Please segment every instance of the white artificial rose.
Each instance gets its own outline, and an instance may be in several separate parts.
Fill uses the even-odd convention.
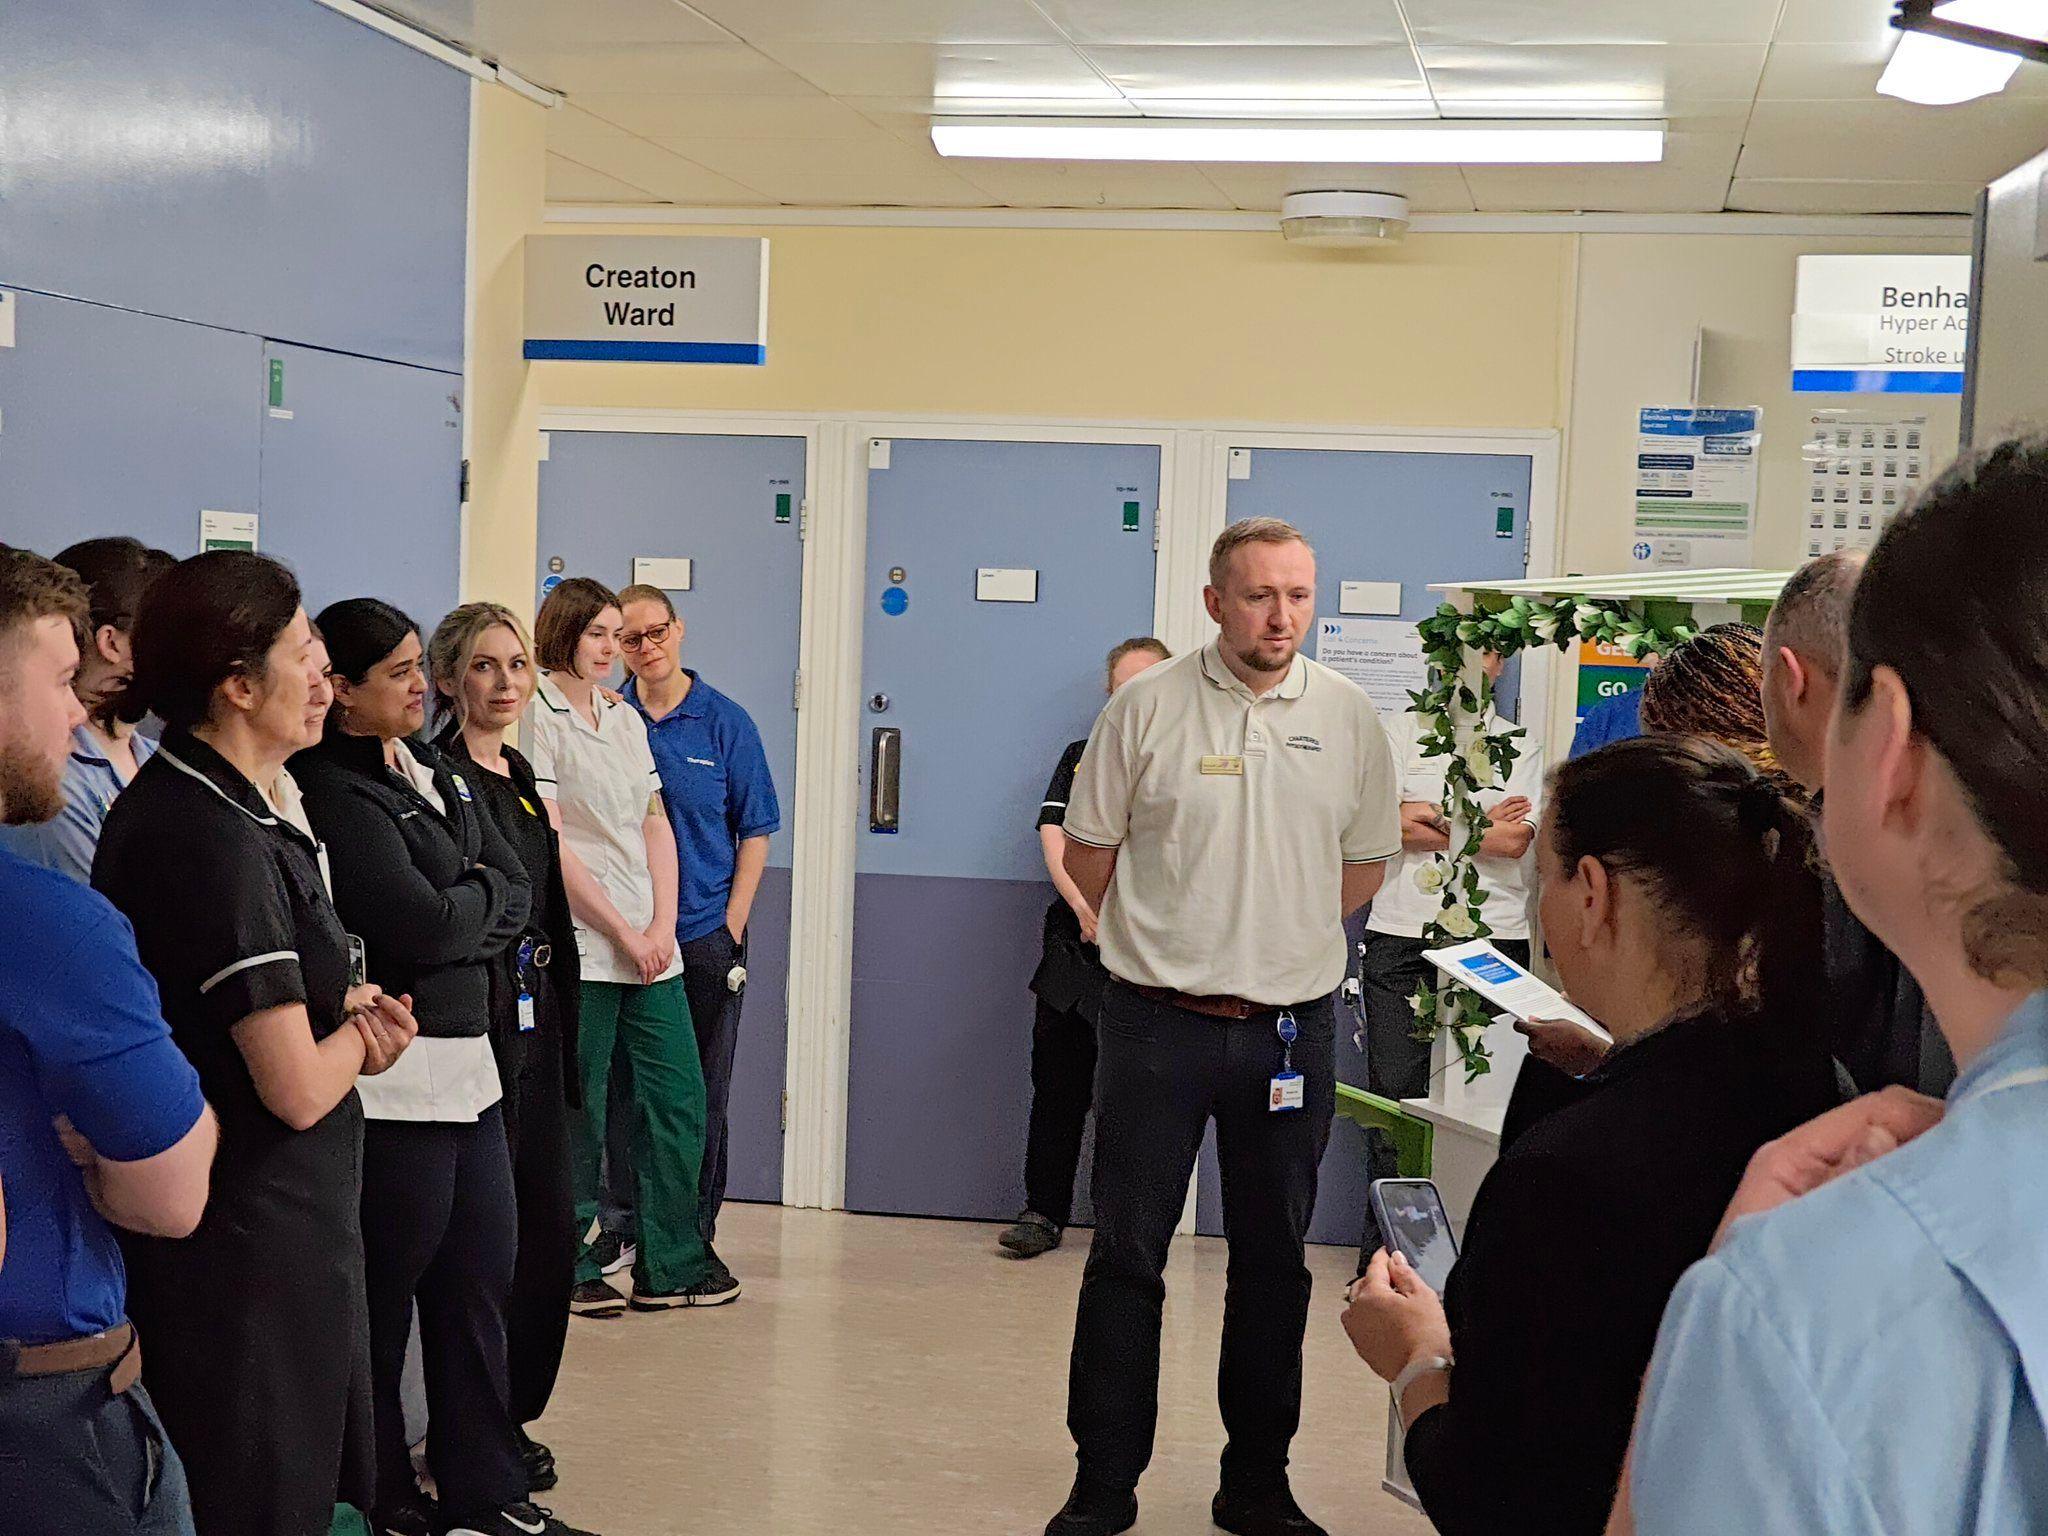
[[[1494,779],[1495,771],[1487,740],[1482,736],[1473,739],[1463,754],[1465,764],[1481,787],[1490,786]]]
[[[1530,630],[1545,644],[1555,643],[1559,624],[1557,616],[1553,613],[1545,611],[1539,611],[1532,614],[1529,621]]]
[[[1463,939],[1475,936],[1477,929],[1477,922],[1470,910],[1461,905],[1443,911],[1437,918],[1438,924],[1455,937]]]
[[[1418,867],[1413,876],[1413,883],[1418,890],[1424,894],[1436,894],[1442,891],[1446,883],[1446,876],[1442,866],[1433,859],[1428,863]]]

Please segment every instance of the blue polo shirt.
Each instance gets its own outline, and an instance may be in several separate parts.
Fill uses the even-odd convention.
[[[70,876],[81,884],[90,884],[91,868],[102,827],[111,804],[127,785],[90,728],[82,724],[74,730],[71,754],[63,776],[64,809],[50,822],[14,827],[0,827],[0,846],[32,862]],[[138,732],[131,739],[138,768],[156,752],[157,742]]]
[[[713,933],[724,923],[740,841],[780,830],[779,804],[757,727],[743,707],[686,669],[693,685],[679,707],[656,721],[639,702],[636,679],[629,680],[623,693],[645,720],[668,815],[678,846],[680,870],[677,930],[679,943],[688,943]]]
[[[138,959],[133,929],[105,897],[69,878],[0,850],[0,1172],[7,1215],[7,1247],[0,1269],[0,1338],[40,1344],[106,1331],[125,1321],[125,1272],[112,1230],[91,1204],[81,1175],[61,1146],[51,1122],[62,1113],[106,1159],[132,1163],[165,1152],[193,1129],[205,1107],[197,1073],[174,1043],[160,1013],[157,985]]]
[[[1603,701],[1587,711],[1580,719],[1568,757],[1576,759],[1613,742],[1644,735],[1641,722],[1642,689],[1638,689]]]

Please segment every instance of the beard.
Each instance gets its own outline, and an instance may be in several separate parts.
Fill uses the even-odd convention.
[[[35,825],[54,819],[64,808],[61,764],[53,764],[18,741],[0,742],[0,824],[15,826]]]
[[[1238,652],[1239,660],[1250,669],[1263,673],[1283,672],[1289,669],[1298,651],[1298,643],[1290,638],[1288,648],[1284,655],[1276,659],[1265,655],[1257,643],[1248,651]]]

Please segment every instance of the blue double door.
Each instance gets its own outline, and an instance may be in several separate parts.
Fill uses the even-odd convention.
[[[310,612],[347,595],[385,596],[429,628],[457,600],[460,533],[460,378],[438,370],[298,347],[237,332],[32,292],[16,294],[16,345],[0,351],[0,541],[52,554],[81,539],[122,533],[181,557],[197,552],[202,511],[258,513],[258,547],[295,568]]]
[[[1277,515],[1301,528],[1317,552],[1317,626],[1305,649],[1314,656],[1324,617],[1345,617],[1344,583],[1399,583],[1398,604],[1384,588],[1372,596],[1373,615],[1411,627],[1436,609],[1443,595],[1428,590],[1433,583],[1520,578],[1527,565],[1532,464],[1528,455],[1271,448],[1249,449],[1249,476],[1229,480],[1226,521]],[[1367,1218],[1367,1168],[1363,1131],[1342,1118],[1335,1123],[1320,1174],[1318,1199],[1309,1234],[1311,1242],[1358,1244]],[[1223,1232],[1221,1186],[1212,1130],[1199,1157],[1197,1185],[1197,1230],[1210,1235]],[[1368,1089],[1361,1018],[1340,1003],[1336,1049],[1338,1080]],[[1504,715],[1515,717],[1520,663],[1512,663],[1497,692]],[[1399,751],[1414,728],[1413,717],[1381,709]],[[1356,975],[1364,914],[1347,924],[1349,973]]]
[[[1087,734],[1104,700],[1104,658],[1117,641],[1150,632],[1154,615],[1159,448],[1129,444],[895,439],[868,475],[859,769],[863,791],[857,828],[845,1200],[851,1210],[984,1219],[1010,1218],[1021,1208],[1034,1005],[1028,984],[1040,957],[1043,917],[1053,896],[1035,825],[1048,780],[1065,745]],[[895,753],[894,796],[877,796],[876,764],[887,773]],[[895,733],[878,755],[876,732]]]
[[[590,575],[616,591],[632,582],[635,558],[690,559],[691,587],[668,593],[685,628],[683,663],[748,711],[760,733],[782,812],[749,926],[748,976],[730,1105],[729,1195],[733,1199],[774,1202],[781,1200],[790,958],[791,877],[797,732],[796,694],[802,591],[802,534],[806,479],[806,440],[798,437],[555,431],[540,469],[537,593],[553,575]]]

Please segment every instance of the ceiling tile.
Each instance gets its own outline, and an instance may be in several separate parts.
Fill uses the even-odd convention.
[[[1737,179],[1733,182],[1728,199],[1729,209],[1753,212],[1799,214],[1969,214],[1980,187],[1975,183]]]
[[[1090,117],[1137,117],[1140,109],[1124,100],[1093,102],[1016,100],[999,98],[963,98],[947,100],[927,97],[854,97],[836,98],[868,120],[908,143],[929,147],[931,143],[930,125],[934,115],[1044,117],[1083,115]]]
[[[556,154],[546,156],[545,196],[548,202],[592,203],[645,202],[657,201],[646,190]]]
[[[1574,101],[1638,103],[1646,115],[1656,115],[1663,102],[1676,99],[1749,100],[1754,96],[1768,49],[1763,43],[1730,46],[1650,45],[1471,46],[1434,44],[1420,49],[1430,85],[1447,112],[1465,103],[1492,100],[1551,103],[1553,112],[1567,109]]]
[[[1567,3],[1536,4],[1529,0],[1405,0],[1405,9],[1418,45],[1465,44],[1490,45],[1530,43],[1546,47],[1575,44],[1762,44],[1770,40],[1781,0],[1718,0],[1713,4],[1690,4],[1677,0],[1571,0]]]
[[[909,144],[879,128],[870,127],[863,136],[812,141],[792,140],[704,139],[690,144],[691,160],[786,204],[863,205],[986,206],[994,200],[956,171],[928,145]]]
[[[1670,124],[1674,130],[1693,133],[1740,133],[1747,124],[1753,103],[1747,96],[1737,99],[1667,99],[1655,113],[1647,112],[1643,102],[1626,100],[1607,101],[1587,100],[1562,103],[1554,99],[1465,99],[1444,103],[1444,116],[1459,119],[1512,119],[1629,120],[1653,116]]]
[[[1988,181],[2026,160],[2048,142],[2048,103],[2038,98],[1991,98],[1954,107],[1927,108],[1885,97],[1859,102],[1760,102],[1753,113],[1738,170],[1745,178],[1928,181]]]
[[[1118,92],[1072,49],[1063,45],[935,45],[908,43],[823,43],[803,41],[765,41],[762,50],[821,89],[838,96],[953,97],[1001,97],[1059,100],[1118,99]]]
[[[546,128],[549,151],[639,187],[665,201],[705,205],[748,205],[775,201],[744,181],[721,175],[691,160],[579,110],[569,104],[548,114]]]
[[[669,46],[623,45],[607,48],[580,47],[546,51],[538,56],[507,56],[505,61],[530,78],[573,95],[585,92],[628,92],[729,95],[804,96],[820,94],[818,88],[745,43],[729,42]]]
[[[1876,86],[1893,49],[1890,35],[1870,44],[1777,44],[1771,49],[1759,96],[1766,101],[1870,101],[1876,97]],[[2022,66],[2000,96],[2006,100],[2048,96],[2048,67]]]
[[[1128,98],[1141,103],[1152,97],[1230,101],[1253,99],[1292,99],[1414,102],[1426,109],[1429,97],[1411,50],[1404,45],[1368,47],[1250,47],[1106,46],[1085,48],[1084,53]]]
[[[1890,41],[1898,35],[1888,22],[1894,6],[1884,0],[1786,0],[1776,35],[1777,44],[1854,46],[1889,51]]]
[[[1479,212],[1572,211],[1712,212],[1721,210],[1741,143],[1739,134],[1673,134],[1668,137],[1665,161],[1655,165],[1558,167],[1474,166],[1464,170]]]
[[[1040,7],[1075,42],[1085,44],[1365,45],[1406,42],[1397,0],[1266,0],[1251,6],[1242,0],[1039,0]]]
[[[1322,165],[1281,165],[1204,164],[1202,172],[1230,198],[1236,207],[1249,211],[1276,211],[1287,192],[1340,189],[1397,193],[1409,198],[1412,212],[1472,212],[1473,202],[1464,177],[1456,168],[1365,168]]]
[[[1059,43],[1061,32],[1028,0],[861,0],[855,5],[842,0],[690,0],[693,6],[749,41],[787,39],[945,43]]]
[[[1217,186],[1192,165],[1068,164],[1028,162],[950,160],[949,167],[1002,206],[1026,208],[1182,209],[1230,210],[1234,204]]]
[[[867,131],[872,125],[857,110],[820,92],[806,97],[772,97],[594,92],[574,95],[574,107],[644,138],[665,142],[701,137],[822,139]]]

